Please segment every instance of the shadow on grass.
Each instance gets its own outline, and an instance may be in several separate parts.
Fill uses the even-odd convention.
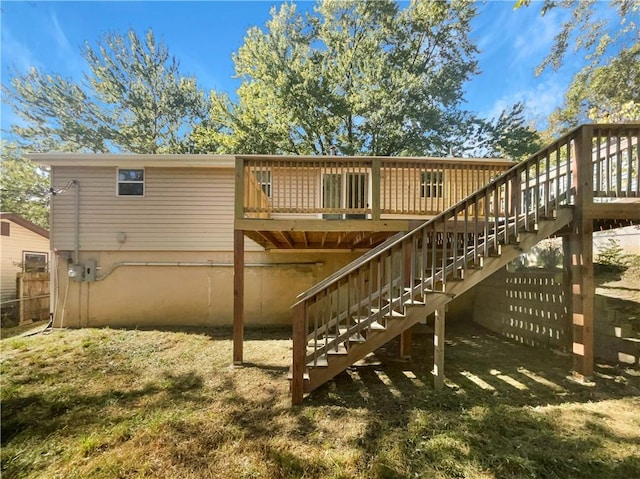
[[[633,371],[606,365],[596,366],[597,376],[594,387],[586,387],[568,380],[572,357],[521,345],[492,334],[472,323],[451,323],[449,328],[445,360],[446,387],[440,393],[433,390],[431,370],[433,344],[427,336],[414,337],[413,360],[398,360],[399,344],[397,340],[378,350],[370,365],[352,367],[329,383],[310,394],[306,401],[307,407],[336,407],[367,410],[370,416],[367,428],[357,446],[364,448],[376,477],[430,477],[439,474],[445,477],[466,477],[489,471],[496,477],[576,477],[628,478],[640,476],[640,433],[630,438],[620,436],[604,425],[597,413],[587,412],[590,418],[583,432],[564,429],[551,416],[538,413],[535,408],[572,403],[583,403],[640,396],[640,377]],[[611,443],[624,444],[636,452],[620,458],[610,456]]]
[[[53,432],[66,429],[73,435],[77,428],[84,428],[111,419],[94,411],[116,406],[124,410],[141,399],[155,397],[158,403],[167,402],[167,406],[176,401],[188,402],[205,401],[196,394],[189,394],[201,389],[203,385],[203,378],[193,371],[182,374],[175,375],[169,372],[164,372],[162,381],[149,383],[138,389],[111,390],[97,395],[85,394],[75,389],[64,389],[55,396],[45,393],[18,396],[3,399],[1,415],[1,444],[6,444],[23,431],[28,431],[29,436],[40,436],[45,437]]]

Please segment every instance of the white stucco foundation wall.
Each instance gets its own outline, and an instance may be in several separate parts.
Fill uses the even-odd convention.
[[[90,327],[217,326],[233,324],[233,252],[95,252],[85,251],[80,253],[79,263],[83,264],[90,260],[97,260],[97,276],[104,279],[93,282],[80,282],[69,279],[67,272],[69,264],[65,253],[56,255],[56,289],[54,311],[55,327]],[[359,256],[361,252],[304,253],[282,252],[245,252],[245,325],[291,324],[292,315],[291,307],[298,295],[348,262]],[[109,271],[115,264],[132,262],[169,263],[173,262],[190,263],[213,262],[216,266],[121,266]]]

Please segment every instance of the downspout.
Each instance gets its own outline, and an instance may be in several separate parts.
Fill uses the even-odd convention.
[[[74,264],[77,265],[79,264],[80,232],[80,192],[80,186],[77,180],[73,179],[72,182],[75,187],[75,208],[74,243]]]

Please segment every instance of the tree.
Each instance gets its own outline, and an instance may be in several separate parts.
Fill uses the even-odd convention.
[[[579,123],[588,120],[595,122],[615,122],[636,121],[640,120],[640,42],[632,47],[624,50],[608,64],[591,68],[586,68],[577,73],[573,79],[565,95],[565,102],[563,108],[557,110],[552,114],[550,124],[555,125],[575,126]]]
[[[131,29],[126,35],[108,33],[93,47],[86,42],[83,55],[90,72],[78,84],[59,75],[46,74],[33,68],[26,74],[13,76],[9,86],[2,87],[5,100],[23,121],[25,125],[13,125],[13,131],[21,140],[22,145],[41,151],[52,150],[104,152],[116,150],[140,153],[183,152],[189,148],[189,132],[206,115],[206,103],[203,92],[198,88],[195,79],[180,74],[178,61],[170,55],[167,47],[161,42],[157,42],[151,30],[147,32],[143,40]]]
[[[543,16],[553,9],[561,9],[570,13],[568,19],[562,24],[549,53],[537,68],[537,75],[549,67],[556,72],[562,67],[568,51],[583,52],[586,64],[574,77],[566,93],[563,107],[556,110],[550,117],[551,128],[558,132],[586,121],[607,122],[640,121],[640,42],[638,38],[638,16],[640,5],[636,0],[611,0],[609,8],[594,0],[545,0],[541,5],[541,12]],[[530,4],[530,0],[517,0],[516,7]]]
[[[0,165],[0,210],[17,214],[37,225],[48,228],[48,215],[50,195],[49,188],[49,176],[47,172],[23,157],[19,148],[15,145],[2,141],[1,152],[2,161]]]
[[[210,121],[194,131],[192,137],[199,150],[234,153],[327,154],[334,145],[341,154],[390,155],[447,155],[452,148],[461,154],[469,154],[471,150],[463,133],[476,122],[486,136],[484,151],[493,149],[497,137],[504,132],[502,122],[478,121],[474,116],[461,110],[464,82],[477,73],[476,48],[469,38],[470,22],[476,12],[472,2],[412,2],[403,10],[393,1],[364,2],[327,0],[319,3],[313,12],[303,16],[297,13],[295,4],[283,4],[279,10],[273,9],[265,30],[256,27],[249,30],[244,43],[234,57],[236,75],[243,80],[234,103],[226,94],[212,93]],[[505,151],[510,154],[510,145],[503,144]]]

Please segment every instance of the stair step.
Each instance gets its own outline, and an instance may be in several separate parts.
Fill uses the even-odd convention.
[[[391,312],[384,315],[384,318],[394,318],[401,319],[406,317],[406,315],[402,313],[392,310]],[[375,314],[380,312],[380,309],[376,308],[371,308],[371,312]]]
[[[362,343],[366,341],[366,338],[359,333],[354,333],[356,334],[352,334],[349,338],[349,341],[353,343]],[[340,328],[340,335],[342,335],[346,333],[347,332],[347,328]],[[367,317],[363,316],[361,317],[357,317],[361,320],[369,319]]]
[[[292,367],[289,367],[288,374],[288,380],[292,380],[293,378],[293,374]],[[303,377],[304,381],[309,381],[310,379],[309,373],[307,372],[305,372]]]
[[[327,357],[324,355],[317,358],[316,357],[315,364],[313,359],[307,363],[307,367],[328,367],[328,361]]]
[[[369,326],[372,331],[386,331],[387,328],[383,325],[375,321],[374,321]]]
[[[423,306],[426,304],[422,301],[416,300],[405,300],[402,305],[408,306],[406,305],[417,306]],[[401,298],[397,297],[396,298],[388,299],[387,300],[388,303],[399,303]],[[405,288],[405,291],[408,292],[412,289],[410,288]]]
[[[338,344],[337,348],[334,346],[330,347],[326,352],[327,355],[345,355],[349,353],[344,345],[345,344]]]

